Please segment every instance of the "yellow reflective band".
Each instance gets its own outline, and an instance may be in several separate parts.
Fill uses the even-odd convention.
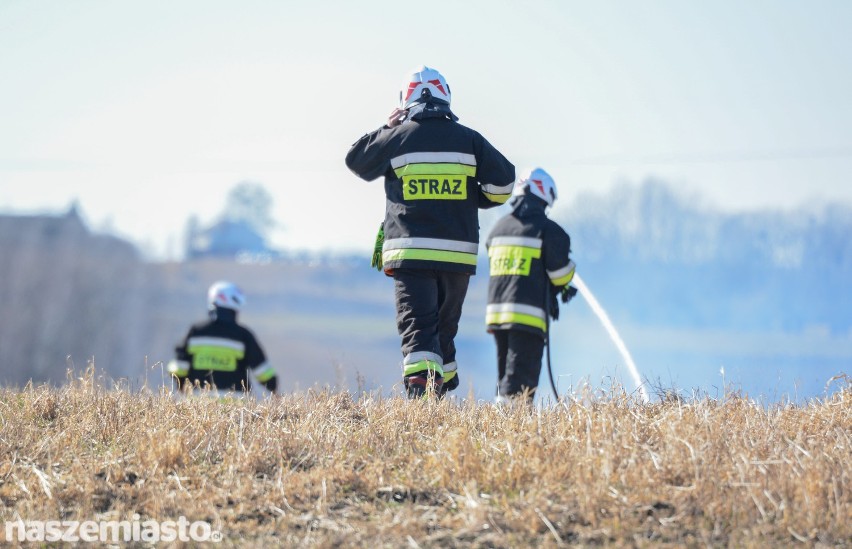
[[[424,174],[422,175],[402,175],[403,189],[403,199],[408,200],[467,200],[467,177],[456,175],[434,175]]]
[[[573,269],[570,273],[562,277],[555,279],[551,279],[552,284],[556,286],[563,286],[568,284],[572,281],[574,274]]]
[[[268,366],[260,372],[254,375],[259,382],[264,383],[269,380],[276,376],[276,370],[270,366]]]
[[[492,245],[489,249],[488,253],[490,260],[490,276],[507,276],[511,275],[524,276],[529,276],[532,259],[537,259],[541,257],[541,249],[522,246],[509,245],[497,246]]]
[[[531,315],[507,311],[500,312],[490,312],[486,314],[486,324],[491,325],[497,325],[514,323],[515,324],[521,324],[538,328],[544,331],[547,329],[545,320],[541,318]]]
[[[445,372],[443,376],[443,380],[445,384],[446,383],[453,379],[457,374],[457,372],[455,371],[451,371],[449,372]]]
[[[476,167],[462,164],[452,163],[413,163],[394,169],[396,176],[400,178],[405,175],[441,174],[448,175],[462,175],[474,177],[476,173]]]
[[[576,266],[572,260],[569,260],[566,266],[554,271],[546,271],[549,277],[554,285],[559,286],[567,285],[572,280],[575,273]]]
[[[506,194],[495,194],[489,193],[482,191],[482,194],[489,200],[496,203],[501,204],[505,203],[510,197],[512,193]]]
[[[458,252],[424,249],[396,249],[383,252],[382,257],[383,263],[386,264],[392,261],[405,260],[416,260],[435,261],[464,264],[469,265],[476,265],[476,254],[462,252]]]
[[[404,371],[403,373],[405,376],[414,374],[429,370],[434,371],[437,376],[443,377],[443,368],[436,362],[426,360],[423,360],[410,364],[404,366]]]
[[[193,357],[193,367],[198,370],[223,371],[228,372],[237,370],[237,362],[243,358],[244,352],[232,348],[200,345],[188,347],[188,351]]]

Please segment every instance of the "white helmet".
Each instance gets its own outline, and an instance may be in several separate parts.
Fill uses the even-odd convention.
[[[210,286],[208,293],[208,305],[211,310],[216,307],[221,307],[239,311],[246,301],[243,293],[235,284],[225,281],[219,281]]]
[[[451,95],[450,88],[443,76],[436,70],[435,70],[424,65],[414,70],[402,87],[400,94],[400,108],[407,109],[416,103],[429,101],[429,100],[449,105],[451,100]]]
[[[556,186],[551,176],[541,168],[535,168],[526,172],[519,178],[519,183],[514,186],[513,192],[513,196],[519,197],[524,195],[529,188],[529,193],[540,198],[546,202],[548,206],[552,207],[557,197]]]

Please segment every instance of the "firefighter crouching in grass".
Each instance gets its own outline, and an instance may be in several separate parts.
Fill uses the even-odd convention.
[[[497,348],[498,368],[497,403],[505,403],[514,397],[525,396],[531,403],[538,385],[548,324],[547,315],[558,318],[557,295],[562,295],[563,302],[567,302],[577,291],[569,285],[574,275],[575,266],[570,257],[570,237],[558,224],[547,217],[545,208],[552,206],[557,196],[554,181],[543,169],[537,168],[525,173],[515,186],[511,202],[512,212],[499,220],[492,230],[486,242],[489,257],[490,273],[486,318],[487,330],[494,335]]]
[[[387,212],[374,250],[373,265],[394,278],[398,333],[401,337],[403,380],[409,398],[419,398],[432,392],[442,395],[458,386],[455,339],[471,274],[475,274],[479,239],[478,209],[494,207],[506,202],[511,195],[515,174],[514,166],[479,133],[457,123],[458,119],[450,109],[450,87],[437,70],[423,66],[415,70],[403,84],[398,108],[393,110],[386,125],[364,136],[353,144],[346,157],[346,165],[358,176],[368,181],[384,176]]]
[[[175,357],[168,365],[168,372],[175,377],[182,388],[193,387],[212,390],[217,394],[233,393],[238,394],[247,394],[252,390],[248,372],[252,371],[254,378],[273,394],[277,392],[277,373],[267,362],[265,354],[253,333],[247,328],[237,322],[237,314],[245,303],[245,297],[239,288],[233,283],[222,281],[213,284],[208,290],[208,304],[210,319],[193,325],[180,345],[176,346]]]

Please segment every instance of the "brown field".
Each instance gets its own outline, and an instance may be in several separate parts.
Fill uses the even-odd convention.
[[[206,521],[225,535],[221,546],[496,547],[549,546],[705,547],[852,546],[852,386],[847,379],[834,380],[843,386],[828,397],[805,404],[761,404],[737,393],[721,398],[668,399],[645,406],[619,390],[578,395],[538,410],[519,407],[508,409],[471,401],[407,402],[401,398],[314,391],[283,396],[269,401],[189,399],[103,387],[90,373],[63,386],[0,390],[0,512],[3,520],[128,520],[136,513],[144,519]]]

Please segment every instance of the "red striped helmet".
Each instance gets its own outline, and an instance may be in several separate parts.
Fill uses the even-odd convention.
[[[514,196],[523,196],[529,188],[529,193],[540,198],[546,202],[548,206],[552,207],[557,197],[556,186],[552,178],[547,172],[540,168],[536,168],[526,171],[519,179],[519,182],[514,186],[513,193]]]
[[[211,310],[215,307],[221,307],[231,309],[236,311],[240,310],[245,303],[246,299],[243,293],[235,284],[225,281],[219,281],[210,286],[208,293],[208,305]]]
[[[450,88],[443,76],[436,70],[423,65],[413,71],[404,84],[400,92],[400,108],[407,109],[414,104],[429,101],[443,103],[449,105],[451,101],[451,95]]]

